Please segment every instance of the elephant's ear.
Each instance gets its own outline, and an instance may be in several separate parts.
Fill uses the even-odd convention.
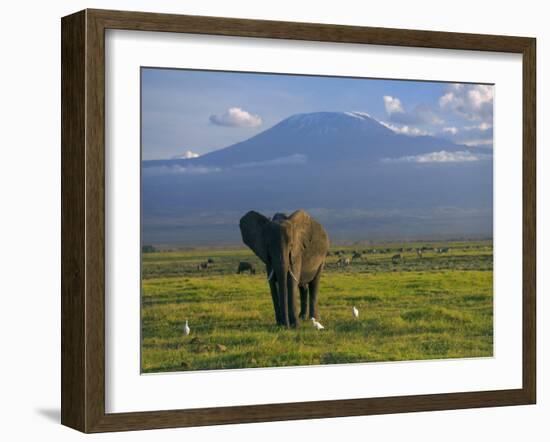
[[[328,237],[323,227],[307,213],[303,210],[298,210],[288,217],[294,227],[294,240],[291,252],[297,255],[301,252],[304,259],[308,260],[318,256],[325,255],[328,249]]]
[[[263,233],[263,230],[266,224],[270,222],[268,218],[259,213],[254,211],[250,211],[240,219],[240,223],[239,224],[243,241],[264,263],[267,263],[268,258],[266,245]]]

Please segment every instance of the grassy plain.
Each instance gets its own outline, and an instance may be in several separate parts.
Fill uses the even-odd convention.
[[[273,307],[264,268],[249,249],[202,249],[142,254],[142,372],[156,372],[391,361],[492,356],[493,349],[493,260],[491,241],[468,242],[383,244],[333,247],[322,278],[319,301],[321,321],[326,330],[316,331],[307,320],[296,330],[285,330],[274,325]],[[335,250],[350,258],[354,250],[365,252],[366,259],[353,260],[349,266],[338,268]],[[257,267],[256,275],[236,274],[239,261],[249,261]],[[210,268],[199,270],[196,266],[210,258],[214,261]],[[184,337],[183,326],[188,318],[191,334]],[[351,306],[356,306],[360,312],[358,320],[352,317]],[[424,247],[430,248],[420,258],[414,249]],[[392,260],[392,256],[401,253],[404,259]],[[448,252],[438,253],[438,248],[449,248]]]

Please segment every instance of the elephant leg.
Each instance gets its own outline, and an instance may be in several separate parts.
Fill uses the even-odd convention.
[[[302,320],[306,320],[308,308],[307,303],[308,290],[307,286],[299,286],[300,296],[300,313],[299,315]]]
[[[297,304],[297,300],[298,286],[297,282],[296,282],[289,273],[287,281],[288,283],[288,300],[289,322],[291,327],[298,327],[299,323],[297,317],[297,311],[298,313]]]
[[[281,325],[288,328],[290,326],[289,315],[289,303],[288,276],[288,272],[279,270],[277,277],[277,281],[278,297],[280,317],[281,321]]]
[[[272,297],[275,315],[275,317],[277,325],[283,325],[279,302],[279,297],[276,282],[270,279],[269,284]]]
[[[318,309],[318,295],[320,282],[321,272],[321,268],[315,277],[309,284],[309,315],[317,320],[320,320],[320,317]]]

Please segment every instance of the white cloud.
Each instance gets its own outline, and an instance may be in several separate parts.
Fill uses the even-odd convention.
[[[482,122],[481,124],[475,125],[465,126],[464,129],[468,131],[477,130],[482,131],[486,131],[492,128],[492,125],[486,122]]]
[[[383,96],[384,103],[386,112],[390,115],[394,113],[403,113],[404,111],[401,102],[398,98],[390,96]]]
[[[232,107],[222,114],[216,115],[211,115],[209,119],[213,124],[222,126],[233,127],[256,127],[262,125],[262,119],[260,116],[252,114],[238,107]]]
[[[215,173],[220,172],[222,169],[218,167],[194,166],[188,166],[184,167],[177,165],[172,166],[159,166],[147,167],[143,169],[143,175],[147,176],[180,175],[182,174],[197,175],[201,175]]]
[[[295,154],[289,156],[277,158],[269,160],[261,161],[257,161],[239,164],[233,167],[238,168],[244,168],[255,167],[270,166],[293,165],[299,165],[307,163],[307,156],[300,154]]]
[[[451,135],[456,135],[458,133],[458,129],[455,127],[445,127],[444,129],[443,127],[443,132],[446,133],[453,134]]]
[[[441,125],[445,123],[445,121],[434,113],[435,112],[429,111],[430,112],[420,113],[421,118],[423,118],[427,123],[432,124]]]
[[[387,162],[398,162],[421,163],[453,163],[472,162],[490,159],[492,156],[485,154],[477,154],[467,151],[462,151],[450,152],[443,150],[442,151],[410,156],[406,156],[398,158],[387,158],[382,161]]]
[[[200,156],[201,155],[197,153],[190,150],[186,150],[183,154],[177,155],[172,157],[172,159],[189,159],[196,158]]]
[[[439,105],[442,107],[446,107],[451,103],[452,103],[457,99],[454,92],[449,92],[440,97],[439,101]]]
[[[493,146],[493,129],[492,125],[486,122],[482,122],[474,125],[465,126],[463,134],[459,141],[462,144],[470,146],[491,147]]]
[[[461,141],[461,145],[462,144],[469,146],[492,146],[493,142],[493,141],[492,137],[491,139],[476,139]]]
[[[468,97],[470,102],[475,109],[479,109],[486,103],[492,103],[493,99],[493,87],[486,85],[477,85],[468,91]]]
[[[411,110],[405,110],[402,103],[397,97],[389,96],[383,96],[383,99],[386,112],[392,122],[404,125],[439,125],[445,122],[434,111],[431,107],[425,104],[420,104]]]
[[[225,167],[193,165],[188,166],[174,165],[168,165],[147,167],[143,169],[143,175],[148,177],[153,176],[180,175],[203,175],[217,173],[234,169],[262,167],[268,167],[294,165],[302,165],[307,163],[307,156],[302,154],[294,154],[289,156],[281,157],[263,161],[253,161]]]
[[[492,119],[493,111],[493,86],[489,85],[462,85],[452,84],[446,93],[439,98],[439,106],[443,109],[452,111],[467,119],[474,120],[485,120]]]
[[[414,136],[421,136],[430,135],[430,133],[424,130],[414,127],[406,125],[399,126],[389,123],[379,121],[379,123],[396,133],[405,135]]]

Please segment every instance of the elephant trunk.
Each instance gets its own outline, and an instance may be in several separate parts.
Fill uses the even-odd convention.
[[[279,305],[281,316],[282,321],[284,326],[288,327],[290,326],[289,317],[288,294],[287,277],[288,279],[288,260],[282,259],[280,265],[276,269],[275,274],[276,272],[278,290],[279,300]]]

